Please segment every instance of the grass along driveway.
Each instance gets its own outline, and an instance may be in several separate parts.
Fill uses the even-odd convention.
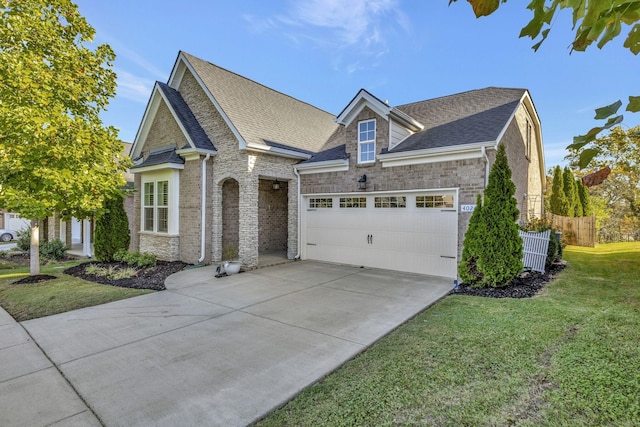
[[[29,266],[18,266],[10,262],[0,259],[0,305],[18,321],[22,321],[105,303],[148,293],[152,291],[121,288],[84,281],[62,273],[64,269],[81,263],[78,261],[41,266],[41,274],[56,276],[56,279],[36,284],[12,284],[16,281],[29,275]]]
[[[259,425],[382,425],[491,426],[497,425],[540,426],[565,426],[640,425],[640,294],[640,243],[600,245],[595,249],[571,247],[564,252],[569,265],[562,274],[539,295],[530,299],[494,299],[455,295],[449,296],[388,336],[321,382],[305,390],[291,402],[262,421]]]

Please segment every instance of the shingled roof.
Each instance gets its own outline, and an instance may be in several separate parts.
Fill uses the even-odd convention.
[[[185,163],[184,159],[176,153],[176,149],[174,147],[170,148],[167,148],[152,152],[143,162],[130,168],[133,170],[156,165],[168,163],[174,164],[181,165]]]
[[[334,121],[335,116],[306,103],[272,89],[182,51],[184,56],[246,143],[267,146],[267,141],[312,152],[319,152],[339,125]]]
[[[196,149],[215,150],[214,146],[188,106],[182,97],[179,92],[164,83],[156,82],[156,83],[170,104],[172,109],[191,139],[194,144]]]
[[[424,130],[412,135],[388,152],[391,153],[476,143],[496,141],[517,108],[527,89],[517,89],[489,87],[434,99],[402,105],[396,107],[420,122],[425,126]]]

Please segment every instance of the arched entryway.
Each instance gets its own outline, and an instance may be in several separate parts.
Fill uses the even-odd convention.
[[[223,259],[235,258],[238,256],[239,242],[239,182],[231,178],[224,181],[222,188],[222,255]]]

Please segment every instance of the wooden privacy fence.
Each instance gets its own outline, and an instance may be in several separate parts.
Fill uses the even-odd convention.
[[[551,214],[547,214],[555,229],[562,232],[562,239],[566,244],[579,246],[594,247],[596,242],[595,216],[583,217],[567,217]]]
[[[543,232],[527,232],[520,230],[519,233],[523,241],[523,247],[524,251],[523,264],[525,268],[530,268],[534,271],[545,273],[545,267],[551,230],[547,230]]]

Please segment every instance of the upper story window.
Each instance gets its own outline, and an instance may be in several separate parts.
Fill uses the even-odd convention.
[[[363,121],[358,123],[358,163],[370,163],[375,161],[375,150],[376,128],[376,123],[375,118],[371,120]]]

